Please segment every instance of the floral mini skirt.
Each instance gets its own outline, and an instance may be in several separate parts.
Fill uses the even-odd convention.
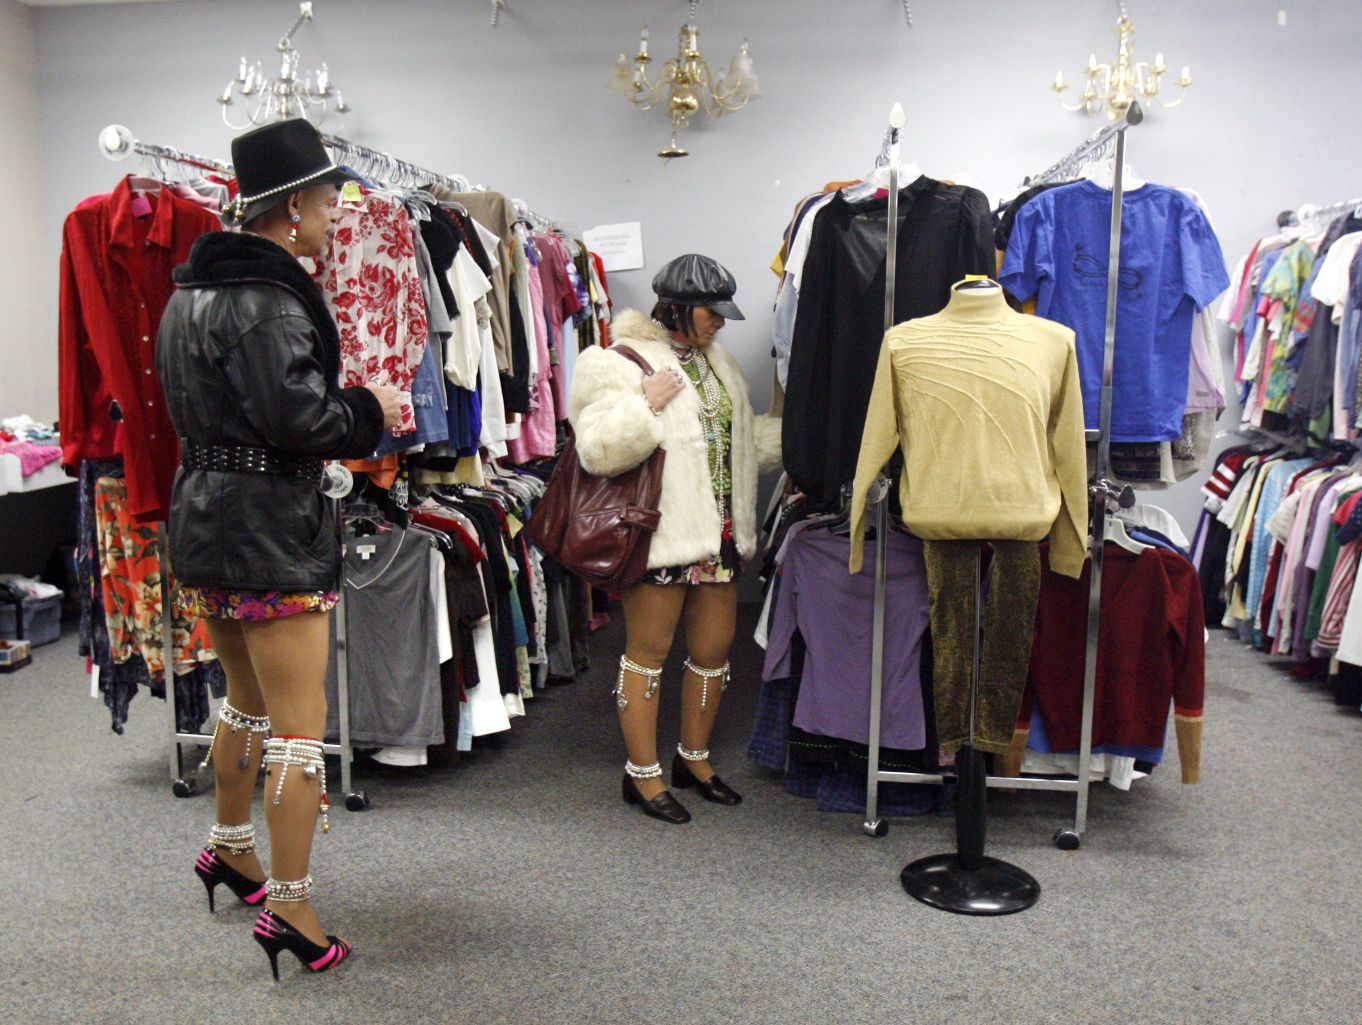
[[[736,579],[741,574],[743,566],[734,538],[734,527],[729,503],[725,498],[724,517],[721,533],[721,549],[717,555],[690,565],[665,567],[650,570],[641,582],[661,586],[676,584],[694,585],[712,583],[727,583]]]
[[[336,591],[304,591],[296,592],[236,590],[207,587],[181,586],[176,598],[177,609],[189,615],[199,618],[256,621],[284,618],[298,614],[329,611],[338,604],[339,597]]]

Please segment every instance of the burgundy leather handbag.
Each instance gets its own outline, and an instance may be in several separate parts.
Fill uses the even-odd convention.
[[[639,466],[614,477],[597,476],[584,471],[575,452],[575,440],[570,438],[526,527],[532,542],[549,556],[591,584],[617,593],[639,582],[646,574],[651,538],[660,521],[659,509],[665,453],[660,446]],[[616,345],[609,350],[636,363],[647,377],[654,372],[650,364],[630,346]]]

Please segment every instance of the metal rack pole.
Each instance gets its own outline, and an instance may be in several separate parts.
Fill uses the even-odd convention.
[[[212,741],[211,735],[196,733],[180,733],[178,718],[178,698],[175,684],[174,661],[174,598],[168,554],[168,531],[166,522],[157,525],[158,552],[161,570],[161,584],[163,685],[165,689],[165,702],[170,719],[171,735],[169,762],[173,793],[176,797],[188,798],[197,792],[197,779],[184,771],[184,744],[200,744],[207,747]]]
[[[346,579],[346,553],[341,498],[332,499],[341,556],[338,577],[338,605],[335,610],[337,673],[337,693],[339,736],[337,746],[326,745],[327,753],[335,753],[340,756],[342,784],[347,810],[362,811],[369,807],[370,799],[365,791],[355,789],[352,784],[352,752],[350,734],[347,613],[349,604],[345,597]]]
[[[1078,793],[1074,832],[1080,840],[1086,828],[1089,794],[1089,765],[1091,754],[1101,603],[1101,586],[1108,518],[1106,493],[1095,489],[1092,502],[1090,583],[1078,776],[1081,784]],[[1099,434],[1094,478],[1099,489],[1105,482],[1110,463],[1110,430],[1112,407],[1112,385],[1120,261],[1120,241],[1123,210],[1123,180],[1125,149],[1125,129],[1116,134],[1114,161],[1102,382],[1100,395]]]
[[[875,488],[884,491],[876,505],[876,535],[872,638],[872,654],[867,793],[866,829],[873,830],[871,820],[876,818],[882,706],[883,653],[885,606],[887,534],[888,526],[887,507],[888,481],[882,476],[875,481]],[[884,331],[888,331],[894,324],[898,225],[898,176],[901,148],[900,132],[905,120],[901,104],[895,103],[891,111],[886,139],[888,150],[889,184],[886,235],[886,275],[884,301]]]

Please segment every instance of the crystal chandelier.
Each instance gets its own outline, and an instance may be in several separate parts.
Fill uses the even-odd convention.
[[[688,151],[678,146],[677,133],[690,125],[690,117],[702,110],[713,118],[737,111],[761,94],[746,38],[732,59],[726,76],[720,80],[698,50],[697,0],[690,0],[690,18],[679,30],[676,56],[663,62],[655,80],[650,80],[646,69],[651,60],[648,51],[649,32],[646,24],[642,29],[638,51],[631,62],[624,53],[619,54],[608,89],[623,96],[641,110],[650,110],[664,99],[671,122],[671,143],[657,154],[664,159],[688,156]]]
[[[1134,25],[1122,10],[1115,29],[1119,42],[1115,64],[1098,63],[1095,55],[1090,55],[1085,74],[1086,82],[1078,104],[1066,105],[1062,93],[1070,87],[1064,82],[1062,71],[1058,71],[1050,87],[1063,109],[1093,114],[1104,111],[1109,119],[1114,121],[1122,116],[1136,99],[1147,109],[1156,103],[1165,108],[1177,107],[1185,97],[1185,91],[1192,83],[1190,68],[1185,65],[1177,82],[1180,89],[1177,99],[1167,102],[1157,99],[1166,69],[1162,53],[1156,54],[1153,64],[1133,60]]]
[[[260,62],[250,66],[243,55],[236,76],[229,81],[217,101],[222,107],[223,121],[234,130],[239,131],[254,125],[262,125],[271,121],[302,117],[319,127],[332,110],[342,115],[352,109],[332,83],[325,63],[299,80],[299,54],[292,42],[293,35],[303,24],[313,19],[313,2],[301,2],[299,17],[278,42],[277,49],[281,56],[280,72],[275,80],[267,77]],[[239,99],[244,110],[245,121],[235,124],[228,111]]]

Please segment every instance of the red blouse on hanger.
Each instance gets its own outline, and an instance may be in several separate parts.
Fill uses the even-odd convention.
[[[163,311],[174,288],[172,269],[185,260],[198,236],[221,227],[216,214],[165,189],[138,196],[126,176],[110,194],[86,198],[65,220],[61,258],[59,333],[59,412],[64,466],[74,468],[84,459],[123,456],[128,487],[128,511],[137,522],[166,519],[171,488],[179,458],[178,445],[154,367],[155,340]]]

